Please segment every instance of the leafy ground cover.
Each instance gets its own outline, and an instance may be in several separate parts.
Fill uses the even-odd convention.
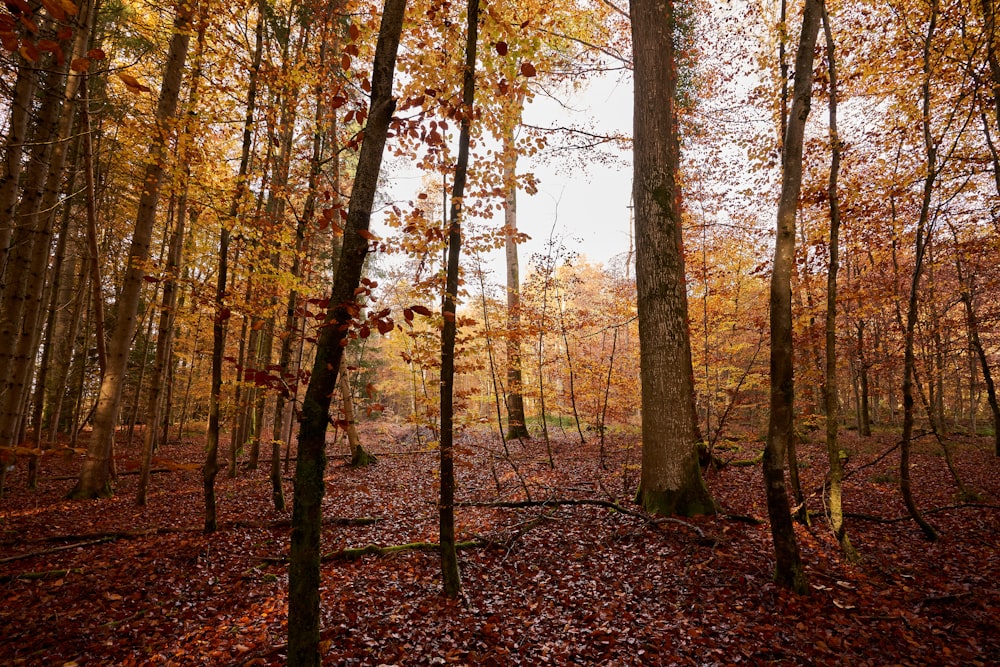
[[[607,469],[600,468],[597,444],[560,435],[554,443],[555,470],[549,467],[544,442],[509,443],[510,457],[486,435],[460,437],[459,498],[458,534],[469,545],[460,555],[466,600],[449,603],[439,593],[438,554],[418,549],[350,557],[343,549],[437,541],[436,455],[401,429],[370,430],[366,442],[380,457],[376,466],[355,471],[334,457],[328,472],[322,598],[326,665],[482,664],[723,665],[735,664],[1000,665],[1000,465],[985,439],[951,440],[955,466],[969,493],[961,503],[938,444],[922,440],[912,466],[917,501],[944,539],[928,544],[905,515],[895,483],[896,458],[891,435],[862,440],[845,433],[845,446],[852,451],[844,493],[849,532],[865,559],[856,566],[844,562],[822,516],[823,444],[802,443],[803,480],[814,521],[797,529],[812,590],[801,598],[772,586],[770,538],[766,516],[759,466],[730,466],[709,474],[709,483],[728,516],[662,522],[609,507],[612,502],[634,512],[629,500],[639,472],[637,440],[620,436],[607,441]],[[147,507],[134,506],[136,452],[123,451],[116,497],[108,501],[63,501],[79,468],[79,458],[45,457],[38,491],[25,491],[22,467],[10,475],[0,510],[0,665],[283,665],[289,514],[274,511],[265,470],[242,471],[237,479],[218,477],[220,531],[202,535],[201,442],[191,441],[164,447]],[[722,458],[753,459],[760,443],[721,452]],[[525,504],[531,502],[598,500],[603,504]],[[523,503],[518,507],[488,506],[498,501]]]

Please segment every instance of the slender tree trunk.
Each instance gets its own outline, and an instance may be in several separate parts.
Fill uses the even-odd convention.
[[[642,465],[637,500],[647,511],[664,515],[714,513],[717,509],[701,475],[697,445],[693,371],[689,334],[685,271],[682,250],[681,192],[678,177],[680,157],[675,104],[677,74],[674,45],[675,11],[673,0],[632,0],[630,9],[635,73],[633,198],[635,203],[636,261],[642,414]]]
[[[913,498],[910,474],[910,452],[914,419],[914,396],[913,389],[916,366],[914,342],[918,313],[918,297],[923,265],[928,243],[928,226],[937,168],[937,148],[931,134],[930,119],[930,70],[931,46],[936,27],[939,9],[938,0],[931,0],[930,14],[923,52],[923,79],[921,90],[923,118],[922,125],[926,158],[926,173],[916,234],[915,258],[907,305],[906,321],[904,331],[904,375],[902,387],[904,413],[900,449],[900,491],[907,510],[928,540],[936,541],[938,537],[937,531],[922,517]]]
[[[804,128],[811,104],[814,52],[820,21],[821,8],[818,0],[806,0],[803,12],[803,23],[796,57],[791,109],[784,139],[782,166],[782,185],[777,218],[777,232],[770,289],[770,328],[771,332],[770,379],[770,413],[767,439],[763,459],[763,473],[776,560],[775,582],[800,594],[807,594],[808,588],[790,514],[784,475],[786,451],[794,434],[794,399],[791,294],[791,275],[794,267],[796,218],[802,178],[802,161]]]
[[[214,484],[218,469],[218,453],[220,433],[220,421],[219,406],[221,395],[223,352],[225,344],[226,325],[230,312],[225,303],[228,286],[230,232],[228,227],[238,216],[242,202],[247,192],[247,177],[253,140],[253,129],[263,37],[263,17],[267,12],[264,2],[260,0],[258,7],[259,14],[256,32],[256,44],[248,88],[242,139],[241,158],[238,171],[236,188],[229,208],[228,219],[221,223],[219,239],[219,263],[216,296],[216,312],[213,322],[213,344],[208,433],[203,479],[206,509],[205,532],[212,532],[217,529]],[[235,475],[235,454],[239,444],[236,438],[240,437],[238,428],[232,446],[232,457],[230,461],[231,476]]]
[[[170,131],[169,126],[176,109],[190,37],[190,22],[193,11],[190,5],[181,2],[177,7],[156,113],[156,130],[151,141],[125,278],[118,302],[118,314],[111,337],[108,364],[101,384],[99,400],[88,450],[77,485],[69,494],[71,498],[81,499],[99,496],[109,496],[113,493],[109,480],[115,427],[119,414],[127,365],[145,271],[142,267],[148,256],[161,182],[163,177]]]
[[[441,416],[440,453],[440,541],[443,590],[446,597],[455,598],[462,594],[461,579],[455,544],[454,497],[455,486],[453,441],[454,431],[454,405],[453,401],[455,342],[457,330],[456,314],[458,295],[463,200],[469,161],[471,123],[474,111],[476,54],[478,39],[479,0],[468,0],[466,55],[462,92],[462,108],[458,153],[451,200],[446,287],[442,305],[443,325],[441,337],[440,406]]]
[[[309,384],[303,401],[296,463],[289,574],[288,637],[288,664],[298,667],[312,667],[320,664],[320,537],[326,461],[325,440],[331,396],[335,387],[350,322],[359,309],[355,293],[359,284],[369,243],[366,238],[390,121],[395,108],[392,92],[393,74],[406,5],[405,0],[386,0],[373,63],[370,109],[359,157],[344,235],[342,254],[335,277],[324,327],[320,336]]]
[[[827,9],[824,3],[822,7],[822,21],[826,45],[830,83],[829,102],[829,134],[832,153],[828,193],[830,216],[829,261],[825,326],[825,386],[826,442],[830,469],[828,498],[829,502],[829,518],[832,530],[848,560],[856,562],[859,557],[850,540],[844,524],[842,497],[843,464],[838,439],[838,414],[839,408],[837,370],[837,282],[839,267],[839,247],[840,216],[838,183],[841,155],[841,144],[838,127],[838,87],[836,49]]]

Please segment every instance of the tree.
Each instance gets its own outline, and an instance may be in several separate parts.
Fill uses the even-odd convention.
[[[837,279],[839,268],[839,248],[840,214],[838,191],[838,182],[841,154],[841,141],[838,130],[837,74],[835,44],[826,4],[822,8],[822,22],[826,45],[830,88],[829,95],[829,134],[832,153],[828,191],[830,213],[829,262],[827,288],[827,309],[825,321],[825,396],[827,449],[830,468],[829,483],[829,515],[831,527],[847,557],[853,561],[858,561],[858,556],[844,527],[842,501],[843,466],[838,439],[838,401],[836,333],[837,305]]]
[[[407,0],[386,0],[373,62],[370,104],[345,226],[342,250],[321,335],[318,343],[311,377],[302,405],[295,476],[289,573],[288,664],[298,666],[320,665],[320,610],[319,605],[320,535],[324,489],[323,477],[326,464],[325,441],[331,396],[335,388],[350,325],[359,310],[356,296],[371,236],[368,231],[388,130],[396,105],[392,92],[395,63]]]
[[[776,237],[770,289],[770,319],[771,341],[770,366],[770,413],[767,438],[763,459],[763,473],[776,560],[775,583],[801,594],[807,593],[807,584],[796,541],[784,478],[786,455],[794,436],[794,408],[791,275],[794,266],[796,218],[802,181],[803,139],[812,96],[814,50],[819,28],[821,9],[819,0],[805,0],[799,44],[795,62],[792,102],[784,137],[782,164],[781,194],[778,205]]]
[[[642,396],[642,468],[637,500],[646,509],[663,515],[714,513],[717,508],[701,476],[698,458],[685,274],[682,246],[681,192],[678,180],[679,152],[676,111],[677,72],[674,43],[676,8],[673,0],[633,0],[630,4],[634,61],[634,158],[633,195],[635,204],[636,267]]]
[[[78,483],[68,495],[79,500],[113,494],[109,479],[114,432],[119,413],[128,359],[134,331],[145,270],[144,264],[149,254],[152,233],[167,154],[166,150],[170,134],[170,121],[175,114],[191,34],[190,25],[195,7],[183,0],[177,4],[169,50],[164,70],[156,113],[156,127],[150,145],[124,282],[118,300],[118,315],[111,333],[107,368],[101,383],[99,400],[95,414],[93,431]]]
[[[453,598],[461,594],[461,581],[455,544],[454,495],[455,486],[453,438],[454,434],[454,395],[456,320],[459,279],[459,262],[462,239],[463,200],[469,163],[470,131],[474,110],[476,56],[478,37],[479,0],[469,0],[467,7],[466,57],[463,76],[459,147],[452,193],[448,242],[448,257],[446,273],[446,287],[442,305],[443,325],[441,337],[441,403],[440,473],[441,477],[439,510],[440,524],[440,541],[443,585],[445,596]]]

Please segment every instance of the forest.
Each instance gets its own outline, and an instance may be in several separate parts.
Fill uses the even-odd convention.
[[[13,665],[808,664],[1000,664],[1000,411],[995,382],[1000,340],[1000,37],[994,0],[552,0],[237,0],[4,0],[0,13],[0,540],[0,663]],[[590,185],[572,221],[541,217],[532,204],[554,170]],[[632,181],[617,221],[597,213],[610,185],[590,176],[600,166]],[[602,84],[631,91],[626,131],[600,121]],[[607,247],[618,223],[628,230],[626,251],[592,259],[577,238],[591,232]]]

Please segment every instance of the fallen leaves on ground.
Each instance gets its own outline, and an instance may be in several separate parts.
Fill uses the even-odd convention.
[[[549,469],[544,441],[511,442],[506,457],[500,442],[485,433],[459,437],[459,501],[482,504],[458,508],[458,537],[481,545],[460,551],[465,601],[448,601],[440,595],[438,555],[421,549],[324,561],[322,575],[323,652],[326,665],[476,664],[725,665],[737,664],[1000,664],[1000,473],[988,441],[968,438],[952,444],[958,471],[979,505],[962,507],[938,445],[919,444],[912,471],[918,503],[931,520],[944,536],[939,543],[926,543],[913,523],[848,519],[848,530],[864,559],[858,566],[845,563],[822,515],[826,450],[820,442],[800,445],[803,482],[815,521],[797,529],[812,592],[805,598],[774,587],[769,527],[741,519],[766,517],[759,466],[724,468],[707,475],[712,490],[729,515],[655,524],[601,505],[482,506],[495,501],[602,499],[630,508],[638,473],[638,442],[628,435],[609,438],[607,470],[600,469],[598,444],[560,436],[553,442],[556,468]],[[43,457],[38,491],[25,490],[23,466],[8,476],[7,494],[0,502],[0,663],[15,665],[284,665],[289,514],[273,510],[266,467],[217,480],[220,532],[203,535],[199,462],[204,443],[191,441],[163,448],[168,470],[154,477],[147,507],[134,505],[135,476],[120,476],[115,498],[83,502],[63,501],[79,468],[79,455]],[[380,547],[437,541],[436,454],[399,429],[389,438],[384,427],[366,443],[380,456],[377,466],[354,470],[335,457],[328,468],[323,553],[375,545]],[[864,440],[847,433],[843,440],[852,453],[844,493],[848,513],[892,519],[906,514],[895,484],[895,456],[873,461],[895,442],[891,434]],[[737,457],[753,458],[761,444],[741,443]],[[138,455],[124,446],[119,468],[125,471]],[[375,522],[332,520],[371,517]]]

